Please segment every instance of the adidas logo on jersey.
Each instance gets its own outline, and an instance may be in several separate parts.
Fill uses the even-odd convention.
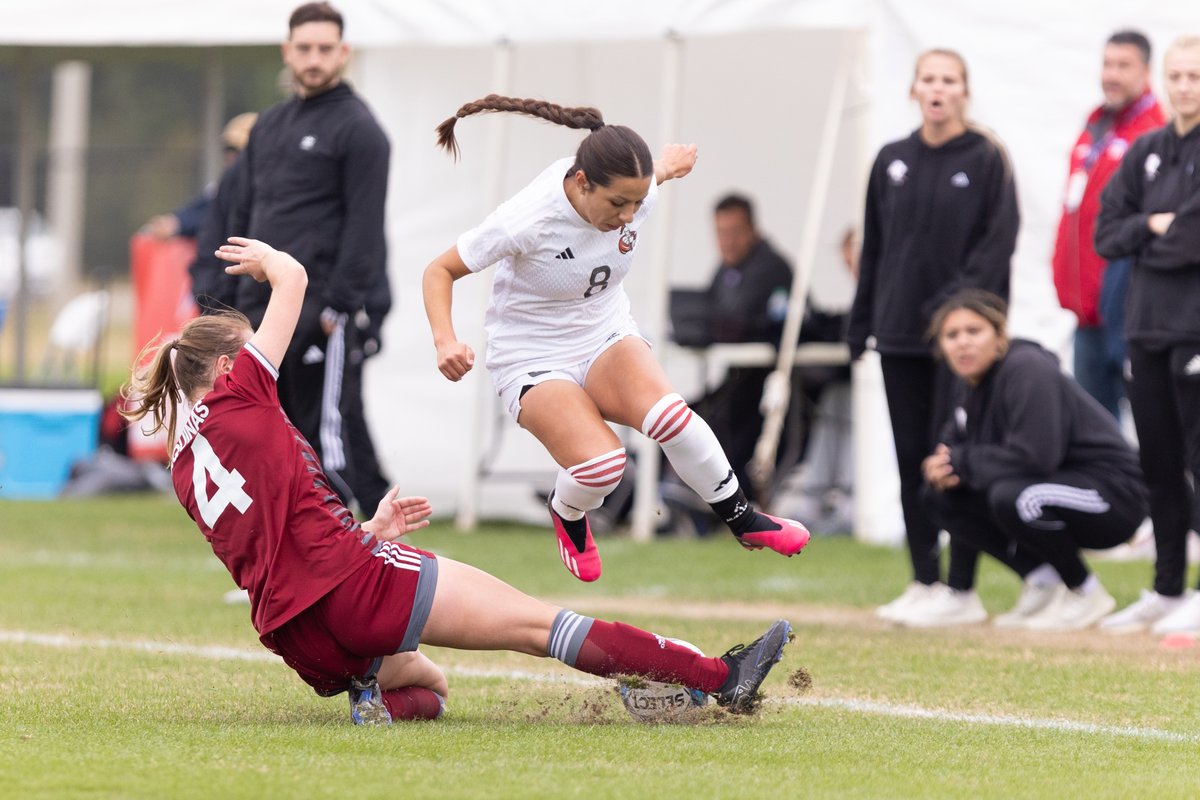
[[[1192,357],[1186,364],[1183,371],[1185,376],[1192,376],[1200,374],[1200,353]]]
[[[556,259],[563,260],[567,260],[574,259],[575,257],[570,247],[568,247],[554,258]]]

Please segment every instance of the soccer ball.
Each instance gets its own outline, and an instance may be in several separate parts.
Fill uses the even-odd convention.
[[[709,698],[705,693],[681,685],[641,679],[626,679],[619,682],[618,689],[625,708],[635,720],[646,723],[657,722],[677,722],[686,720],[694,716],[699,708],[707,705]],[[667,639],[677,644],[693,650],[697,653],[703,655],[699,648],[683,640]]]

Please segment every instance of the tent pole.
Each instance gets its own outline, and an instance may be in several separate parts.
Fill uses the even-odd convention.
[[[52,96],[49,135],[49,154],[47,174],[46,214],[49,228],[59,244],[60,262],[54,284],[60,295],[69,295],[76,290],[83,275],[83,243],[85,224],[85,205],[90,105],[91,64],[81,59],[56,63],[52,74]]]
[[[492,387],[482,363],[483,349],[481,341],[471,344],[476,352],[477,367],[472,374],[474,393],[471,423],[463,466],[455,524],[459,530],[473,530],[479,522],[480,485],[483,477],[482,446],[488,426],[497,402]],[[503,195],[508,134],[508,122],[505,114],[490,115],[484,196],[488,210],[499,206],[505,199]],[[513,47],[510,41],[502,40],[497,43],[493,58],[492,75],[493,93],[509,95],[512,73]],[[484,270],[486,280],[472,308],[465,312],[475,319],[483,319],[495,270]]]
[[[201,150],[203,155],[203,167],[202,186],[220,179],[224,165],[223,147],[220,138],[225,120],[223,119],[226,96],[226,90],[223,51],[220,47],[209,47],[205,52],[204,102],[203,109]]]
[[[28,252],[27,245],[34,202],[34,105],[31,56],[29,48],[23,47],[17,51],[17,96],[18,102],[16,184],[16,197],[19,214],[17,236],[17,289],[14,308],[15,348],[15,384],[20,385],[26,382],[26,357],[29,295],[28,280]]]
[[[673,217],[674,203],[671,191],[666,191],[658,198],[656,213],[659,219],[659,233],[650,270],[649,293],[656,300],[644,317],[640,327],[651,341],[663,341],[665,310],[672,239],[674,234]],[[636,478],[631,530],[632,539],[640,542],[651,541],[656,529],[655,516],[659,506],[660,450],[658,443],[638,433],[634,448],[637,459]],[[679,127],[683,42],[679,35],[672,33],[667,36],[663,55],[660,106],[659,132],[663,144],[676,141]]]
[[[796,269],[794,273],[786,319],[774,371],[769,375],[763,391],[764,422],[749,469],[765,506],[769,503],[778,446],[790,400],[791,378],[801,325],[806,308],[825,202],[827,197],[848,88],[848,81],[853,48],[843,46],[833,78],[830,101],[826,113],[805,215]]]

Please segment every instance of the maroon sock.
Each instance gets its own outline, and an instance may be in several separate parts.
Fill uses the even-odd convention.
[[[636,675],[660,681],[677,683],[709,693],[716,691],[723,683],[728,675],[728,666],[719,658],[704,657],[687,648],[657,635],[623,623],[595,620],[579,650],[573,666],[585,672],[604,677],[620,674]]]
[[[442,698],[435,692],[427,688],[414,686],[382,691],[382,699],[390,714],[393,721],[410,720],[433,720],[440,716],[444,708]]]

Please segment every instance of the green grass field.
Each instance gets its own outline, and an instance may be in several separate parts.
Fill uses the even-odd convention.
[[[561,568],[548,530],[496,525],[465,535],[439,524],[413,537],[416,545],[483,567],[524,590],[596,616],[615,618],[692,641],[711,655],[754,637],[778,615],[792,620],[797,637],[763,688],[768,698],[759,716],[740,719],[712,712],[691,725],[638,725],[626,715],[611,684],[576,674],[557,662],[504,653],[429,652],[451,677],[449,713],[438,722],[363,729],[350,725],[344,697],[320,699],[258,644],[245,607],[225,605],[220,598],[233,584],[174,499],[158,496],[55,503],[0,502],[0,797],[247,797],[705,797],[1186,798],[1200,787],[1200,649],[1163,650],[1152,637],[1006,632],[983,626],[943,631],[907,631],[878,622],[869,610],[900,592],[907,579],[906,555],[841,539],[818,539],[797,559],[741,551],[728,538],[636,544],[619,538],[600,541],[606,572],[598,584],[580,585]],[[1149,563],[1105,563],[1096,570],[1120,603],[1131,601],[1150,579]],[[1004,610],[1016,599],[1017,580],[986,563],[979,589],[990,612]],[[804,694],[787,679],[801,667],[811,674],[814,688]]]

